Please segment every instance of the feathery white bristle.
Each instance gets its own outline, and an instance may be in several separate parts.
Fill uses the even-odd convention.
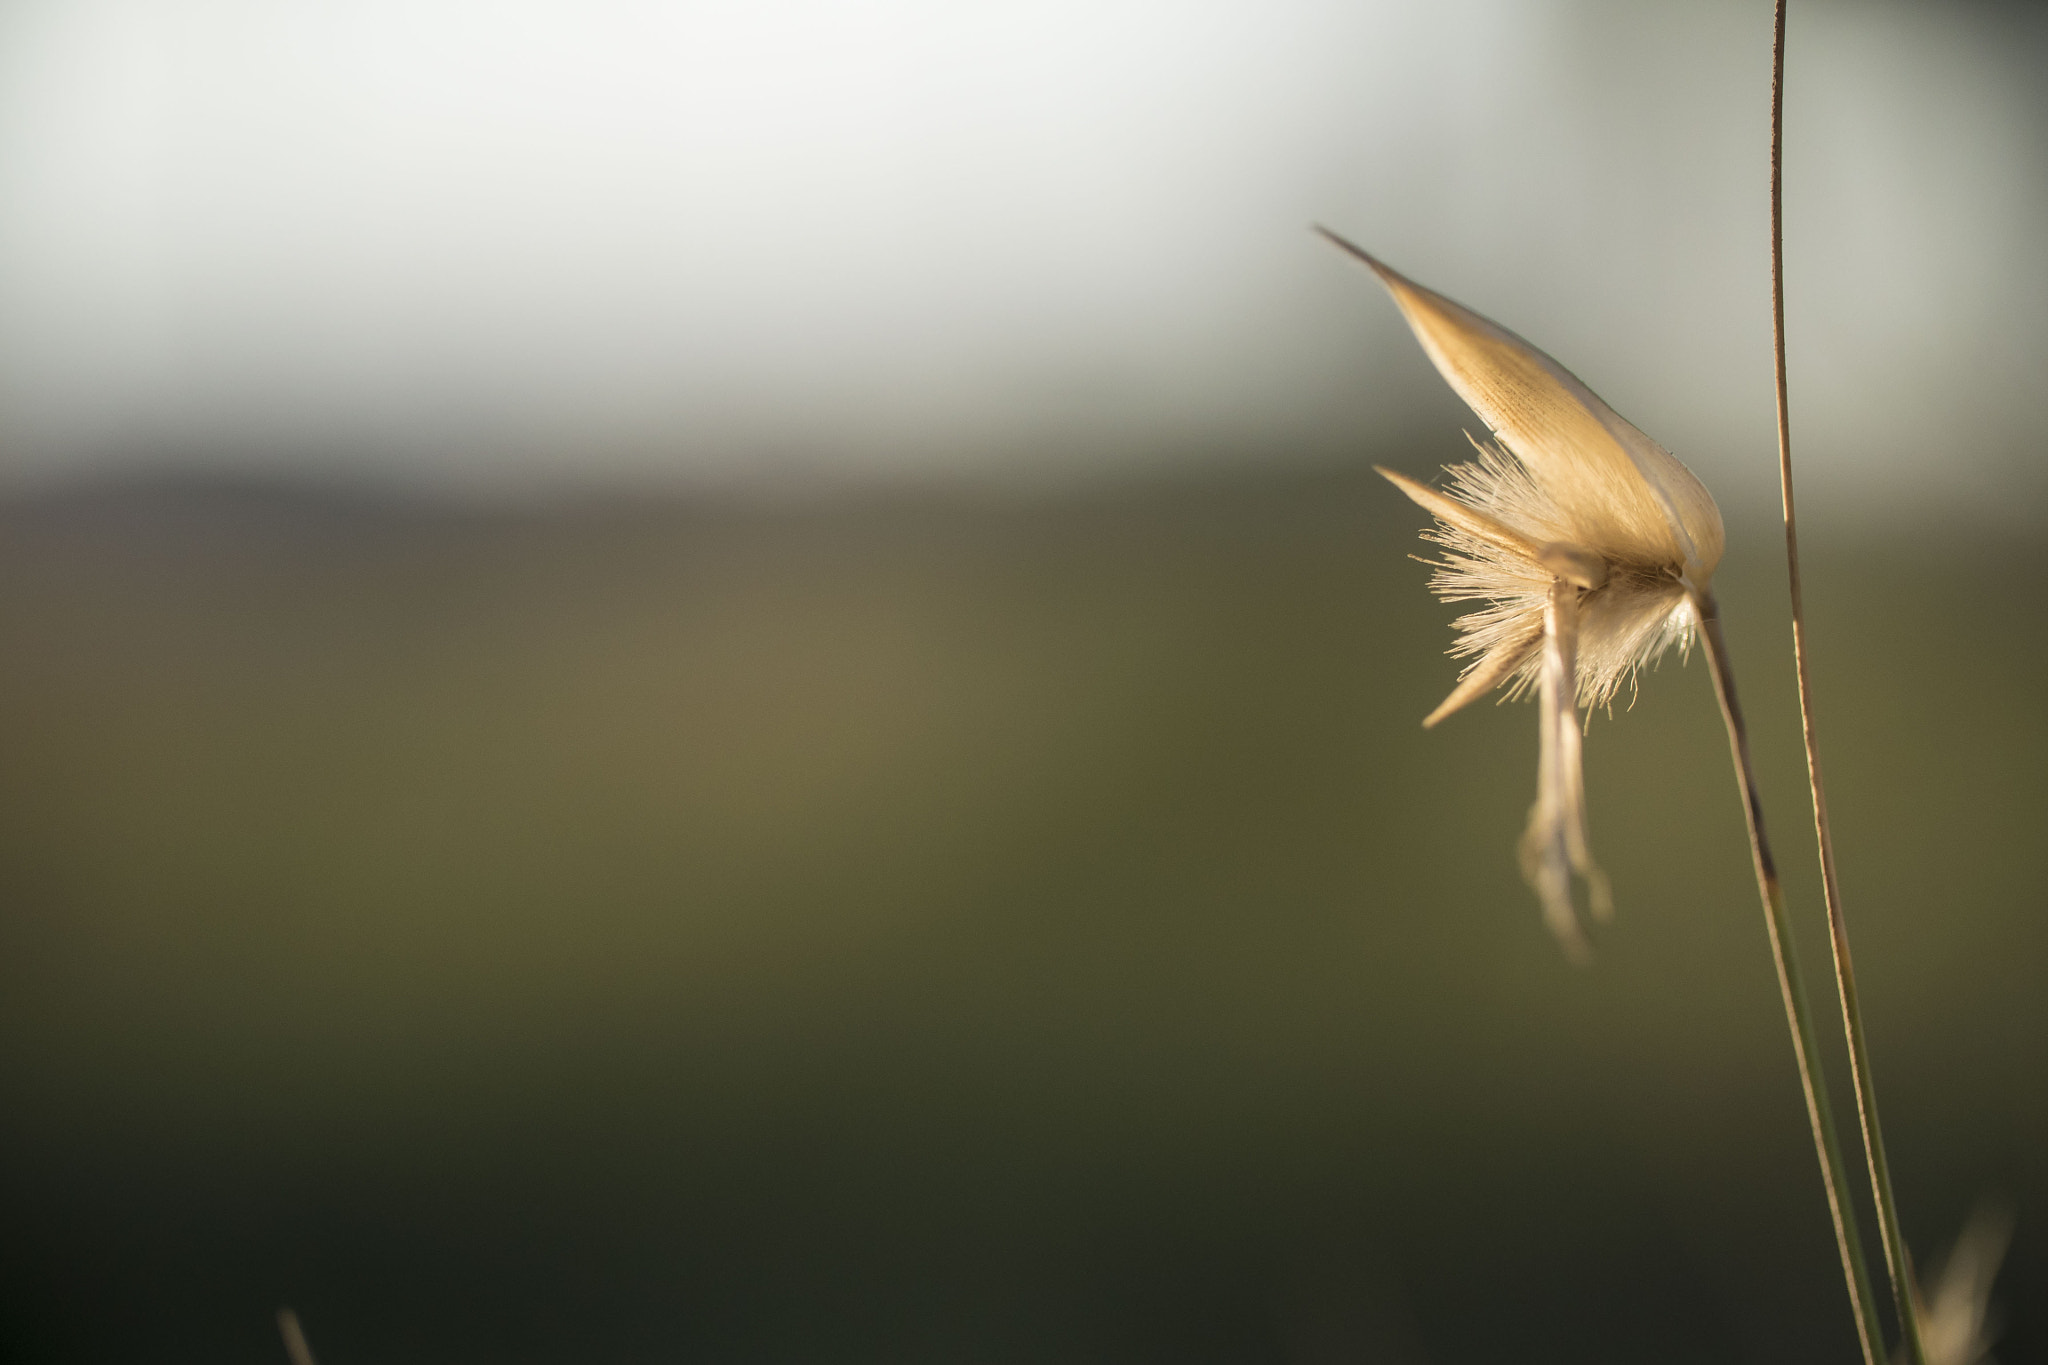
[[[1478,444],[1479,459],[1449,467],[1446,495],[1536,544],[1561,544],[1597,555],[1608,571],[1600,587],[1578,590],[1577,704],[1590,708],[1608,705],[1641,668],[1655,662],[1671,645],[1688,642],[1693,624],[1679,563],[1617,560],[1563,534],[1568,520],[1518,461],[1495,446]],[[1511,698],[1525,695],[1537,682],[1543,614],[1557,572],[1549,564],[1439,518],[1438,527],[1424,535],[1447,551],[1435,564],[1430,588],[1445,601],[1486,603],[1454,622],[1461,636],[1450,653],[1475,660],[1466,673],[1495,672],[1509,685]]]

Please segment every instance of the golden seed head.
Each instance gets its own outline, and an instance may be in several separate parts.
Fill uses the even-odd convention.
[[[1323,234],[1374,269],[1440,374],[1485,422],[1495,440],[1474,443],[1477,458],[1447,468],[1447,485],[1436,489],[1388,469],[1378,471],[1437,519],[1425,537],[1443,548],[1430,587],[1443,600],[1481,604],[1457,620],[1453,655],[1471,660],[1452,693],[1423,723],[1430,726],[1501,685],[1514,697],[1534,688],[1542,700],[1538,794],[1522,845],[1523,869],[1566,951],[1584,956],[1584,926],[1572,889],[1582,881],[1595,919],[1609,911],[1606,882],[1587,849],[1577,706],[1604,706],[1647,665],[1693,635],[1695,593],[1704,592],[1725,548],[1724,526],[1712,496],[1680,461],[1618,414],[1548,355],[1486,318],[1400,275],[1326,229]]]

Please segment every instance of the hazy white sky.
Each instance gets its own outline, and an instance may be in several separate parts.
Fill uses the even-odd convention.
[[[0,23],[0,473],[11,481],[163,463],[378,475],[461,487],[988,467],[1069,472],[1109,462],[1335,447],[1462,420],[1371,285],[1304,232],[1320,218],[1543,345],[1714,480],[1760,485],[1770,433],[1763,181],[1768,5],[1522,0],[866,0],[21,0]],[[1795,10],[1789,198],[1797,413],[1818,480],[1849,494],[2043,500],[2035,385],[2048,359],[2048,165],[2040,24],[1997,10],[1835,2]]]

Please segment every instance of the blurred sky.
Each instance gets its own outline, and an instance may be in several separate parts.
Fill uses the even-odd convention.
[[[991,0],[970,6],[927,0],[20,0],[0,20],[0,490],[147,468],[364,477],[477,492],[964,471],[1033,480],[1218,459],[1325,458],[1393,433],[1452,431],[1460,417],[1372,283],[1305,232],[1320,219],[1544,346],[1737,501],[1769,495],[1771,434],[1764,166],[1770,18],[1767,2],[1640,5],[1606,0]],[[2036,383],[2048,354],[2048,24],[2028,8],[1799,0],[1792,24],[1788,195],[1794,399],[1809,488],[1835,507],[1893,513],[1936,505],[2048,521]],[[1457,456],[1439,440],[1412,463]]]

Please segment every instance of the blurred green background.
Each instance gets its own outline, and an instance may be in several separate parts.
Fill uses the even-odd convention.
[[[497,511],[260,484],[166,482],[18,499],[0,515],[0,1055],[5,1349],[18,1361],[281,1360],[270,1314],[295,1304],[324,1361],[1851,1361],[1855,1354],[1706,672],[1671,659],[1587,742],[1592,831],[1621,907],[1587,971],[1564,963],[1513,868],[1536,757],[1530,709],[1481,707],[1428,734],[1416,722],[1452,683],[1445,610],[1424,595],[1413,509],[1359,465],[1006,495],[924,486],[787,497],[596,501]],[[1982,1195],[2017,1206],[2020,1230],[2002,1282],[2008,1363],[2048,1354],[2047,922],[2042,915],[2044,544],[1925,524],[1909,534],[1819,537],[1809,550],[1811,630],[1847,892],[1909,1236],[1931,1259]],[[1810,969],[1826,988],[1775,537],[1768,522],[1739,523],[1721,586]]]

